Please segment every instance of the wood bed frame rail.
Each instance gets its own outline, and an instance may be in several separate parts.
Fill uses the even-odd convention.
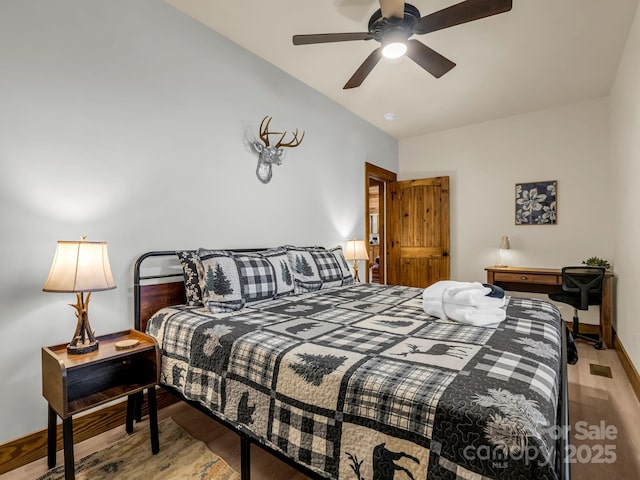
[[[142,276],[141,272],[144,261],[152,257],[176,257],[176,250],[170,251],[150,251],[140,256],[136,261],[134,267],[134,324],[136,329],[145,332],[148,320],[159,310],[165,307],[184,304],[186,300],[184,282],[182,271],[175,273],[166,273]],[[198,410],[236,432],[240,438],[241,480],[250,480],[250,447],[252,443],[276,457],[314,480],[326,480],[326,477],[293,460],[278,450],[265,443],[248,429],[233,424],[198,403],[185,398],[180,392],[168,386],[160,385],[165,389]],[[567,369],[567,336],[566,327],[562,331],[562,351],[560,381],[560,392],[557,410],[557,425],[560,430],[554,432],[558,437],[556,443],[555,469],[560,480],[571,480],[570,464],[568,457],[570,444],[569,433],[569,407]],[[234,249],[235,252],[255,252],[265,249]],[[145,285],[145,281],[157,281]],[[163,279],[168,281],[157,282]]]
[[[141,273],[143,262],[147,259],[153,257],[167,257],[176,256],[176,251],[151,251],[140,256],[136,261],[134,267],[134,323],[135,329],[145,332],[146,328],[146,324],[153,314],[160,309],[167,306],[184,304],[186,301],[184,281],[182,272],[171,274],[162,274],[142,276]],[[152,280],[167,279],[172,279],[175,281],[144,285],[141,282]],[[179,281],[175,280],[179,277]]]

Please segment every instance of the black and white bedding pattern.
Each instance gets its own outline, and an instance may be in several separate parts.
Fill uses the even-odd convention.
[[[183,306],[163,308],[150,319],[146,331],[156,337],[161,348],[161,382],[230,422],[247,428],[262,441],[328,478],[357,480],[533,479],[554,479],[555,438],[561,352],[560,312],[550,303],[533,299],[509,298],[506,320],[496,329],[466,326],[426,316],[421,305],[422,288],[360,284],[267,301],[232,313],[213,314],[205,309]]]

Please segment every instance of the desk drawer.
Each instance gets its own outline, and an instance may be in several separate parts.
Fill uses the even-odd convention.
[[[505,282],[528,283],[552,285],[557,285],[561,284],[561,279],[560,275],[537,273],[516,273],[494,272],[494,281],[499,282]]]

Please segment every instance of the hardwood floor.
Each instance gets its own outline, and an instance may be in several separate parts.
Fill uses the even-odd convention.
[[[638,428],[638,417],[640,413],[640,405],[614,349],[596,350],[590,344],[578,343],[580,361],[575,365],[569,365],[570,423],[572,427],[572,443],[576,448],[574,458],[576,462],[572,464],[572,479],[585,480],[605,478],[630,480],[640,478],[640,428]],[[612,379],[590,374],[590,364],[607,366],[611,368]],[[598,455],[609,444],[608,450],[616,455],[614,463],[588,462],[589,456],[594,460],[604,460],[608,455]],[[605,436],[606,431],[599,432],[603,421],[605,426],[610,426],[608,438],[601,439],[584,437]],[[593,435],[588,435],[584,424],[579,422],[584,422],[591,427]],[[615,428],[615,434],[611,427]]]
[[[578,343],[580,359],[579,364],[569,366],[570,417],[572,442],[576,447],[573,453],[572,476],[573,480],[587,480],[605,478],[630,480],[640,478],[640,430],[637,419],[640,412],[640,406],[614,349],[596,351],[590,344]],[[170,416],[194,436],[206,442],[211,449],[238,471],[240,470],[239,443],[237,435],[184,403],[177,403],[159,411],[159,419]],[[252,447],[252,480],[304,480],[308,478],[257,447]],[[79,458],[125,436],[124,427],[120,427],[75,445],[75,456]],[[0,480],[33,479],[47,472],[46,457],[25,466],[0,476]],[[610,366],[612,378],[597,376],[590,373],[590,364]],[[610,438],[598,439],[581,439],[586,436],[597,436],[601,433],[607,433]],[[135,426],[136,430],[149,428],[145,421]],[[611,463],[596,463],[612,457],[616,459]],[[62,451],[58,455],[58,463],[62,463]]]

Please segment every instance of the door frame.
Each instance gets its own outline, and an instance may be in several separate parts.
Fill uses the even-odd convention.
[[[369,200],[369,186],[370,180],[383,183],[384,192],[379,195],[380,199],[380,213],[378,225],[380,241],[380,262],[379,266],[380,276],[380,282],[386,285],[386,258],[387,254],[386,245],[386,230],[387,208],[386,195],[387,183],[397,181],[397,174],[393,172],[365,161],[364,190],[364,210],[365,242],[368,243],[370,234],[369,209],[370,205]],[[367,281],[371,263],[369,260],[365,262]]]

